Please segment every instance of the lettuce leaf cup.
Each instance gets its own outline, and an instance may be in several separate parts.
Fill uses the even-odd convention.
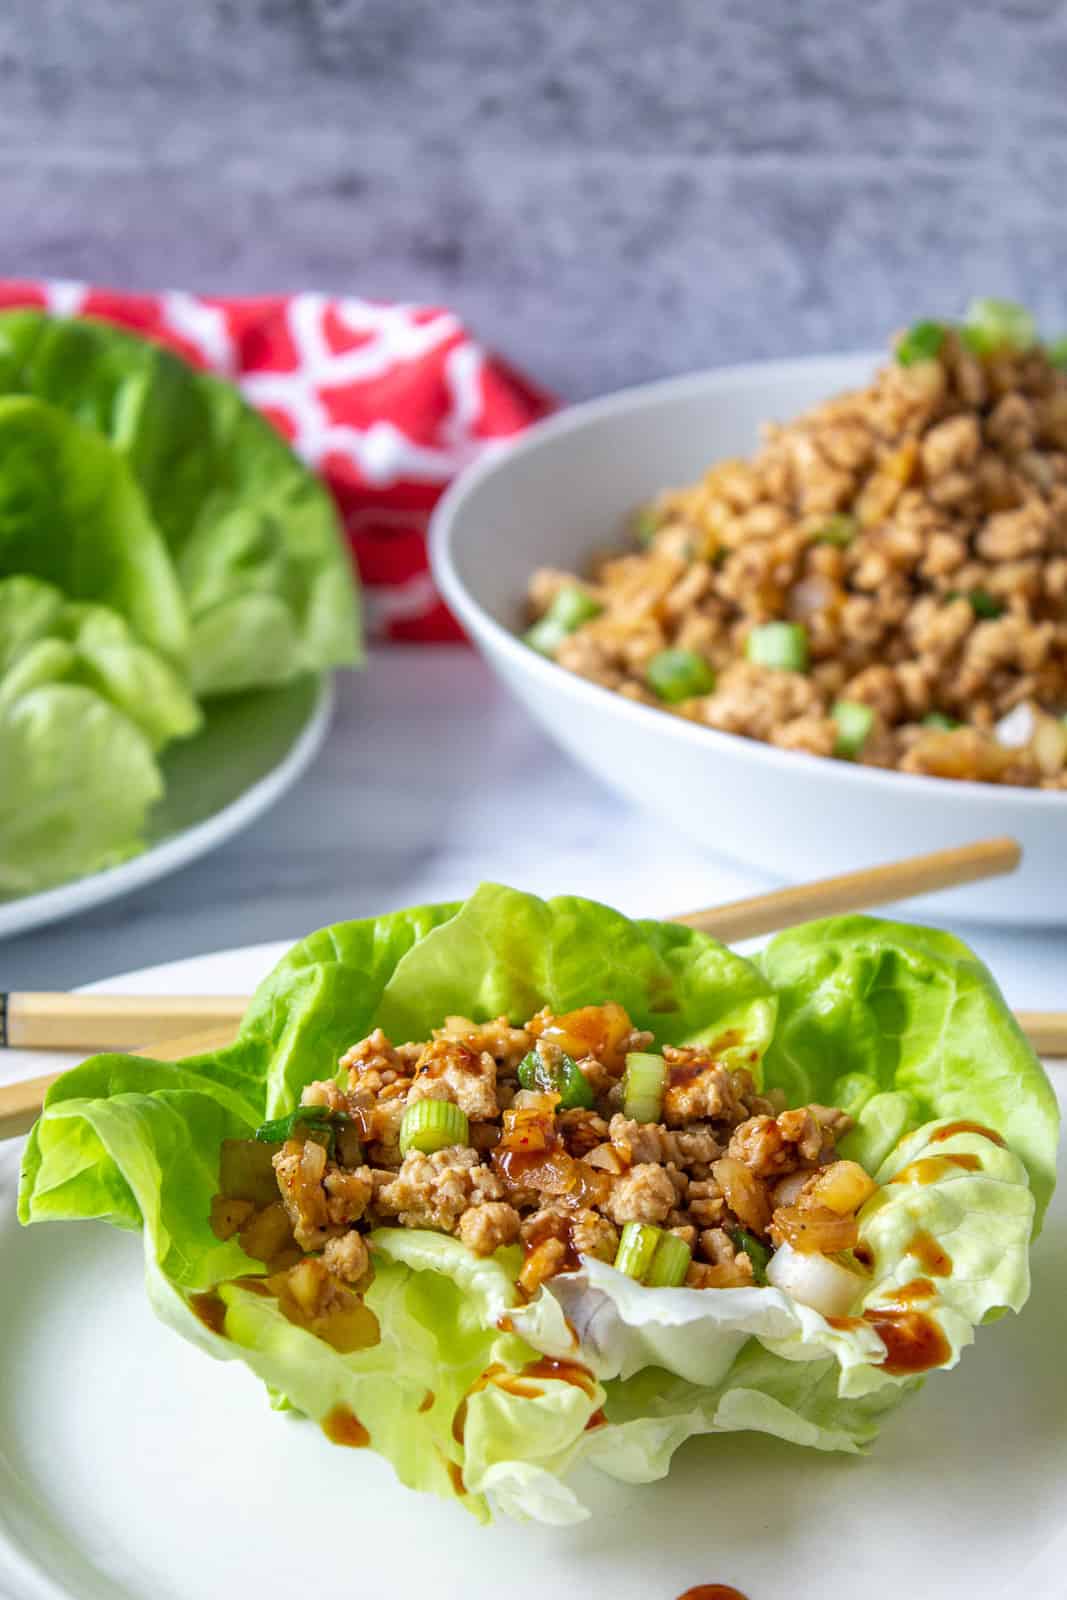
[[[243,1361],[266,1385],[273,1404],[311,1417],[336,1444],[375,1449],[409,1487],[457,1499],[467,1510],[566,1523],[586,1515],[566,1477],[579,1460],[634,1484],[665,1476],[676,1448],[693,1435],[752,1429],[821,1450],[859,1452],[929,1371],[954,1367],[982,1324],[1027,1301],[1030,1247],[1053,1189],[1058,1116],[1053,1090],[987,971],[961,942],[941,932],[863,917],[837,918],[780,934],[754,963],[685,927],[629,919],[572,896],[548,901],[487,884],[462,904],[423,907],[322,930],[295,946],[260,988],[230,1049],[170,1064],[103,1054],[57,1082],[27,1143],[19,1202],[23,1222],[94,1217],[143,1232],[148,1292],[159,1317],[215,1358]]]

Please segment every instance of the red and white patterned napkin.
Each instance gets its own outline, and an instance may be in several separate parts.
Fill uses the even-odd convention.
[[[327,297],[316,293],[241,299],[168,292],[156,295],[118,293],[71,282],[0,281],[0,307],[37,306],[62,315],[87,314],[131,328],[175,349],[192,363],[230,378],[324,478],[337,500],[364,585],[367,632],[373,637],[426,641],[454,639],[462,634],[434,590],[428,567],[425,536],[430,510],[458,471],[554,408],[551,396],[492,356],[450,311],[432,307]]]

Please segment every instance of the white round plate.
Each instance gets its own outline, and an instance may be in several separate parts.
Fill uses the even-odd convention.
[[[1063,1383],[1062,1309],[1067,1300],[1067,1201],[1060,1191],[1034,1255],[1034,1293],[1023,1314],[984,1329],[956,1372],[936,1376],[892,1418],[867,1458],[823,1455],[753,1435],[724,1435],[683,1446],[668,1480],[636,1490],[587,1471],[575,1480],[593,1515],[584,1525],[562,1530],[503,1522],[482,1531],[458,1508],[401,1489],[385,1463],[369,1453],[340,1450],[306,1422],[270,1411],[260,1383],[234,1363],[216,1364],[155,1321],[143,1296],[139,1239],[97,1223],[51,1224],[20,1231],[13,1216],[17,1149],[0,1149],[0,1589],[7,1600],[207,1600],[232,1594],[274,1600],[321,1594],[409,1600],[535,1600],[609,1596],[614,1600],[671,1600],[699,1583],[731,1583],[752,1600],[811,1600],[862,1595],[864,1600],[1062,1600],[1067,1559],[1067,1384]],[[128,992],[247,992],[285,948],[275,945],[219,953],[95,985]],[[40,1063],[11,1053],[8,1065],[40,1072]]]
[[[461,476],[434,510],[430,554],[438,588],[496,673],[553,738],[598,777],[657,814],[671,831],[783,882],[802,882],[987,837],[1010,835],[1023,844],[1023,864],[1014,874],[917,901],[920,911],[980,922],[1063,926],[1067,921],[1067,794],[916,776],[793,752],[702,726],[638,703],[568,672],[524,645],[520,635],[528,577],[541,565],[584,571],[594,551],[616,542],[632,509],[664,487],[697,479],[714,459],[748,454],[757,445],[760,422],[793,417],[823,398],[868,381],[878,357],[856,355],[754,364],[655,383],[570,409],[538,425]]]
[[[209,703],[205,725],[195,737],[172,746],[161,760],[166,786],[165,795],[150,815],[147,850],[125,863],[40,893],[0,899],[0,938],[73,915],[154,881],[210,851],[256,819],[296,782],[318,752],[328,726],[333,704],[333,680],[327,676],[303,678],[282,687],[223,698]]]

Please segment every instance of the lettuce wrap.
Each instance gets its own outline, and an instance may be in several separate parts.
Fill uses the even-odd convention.
[[[849,916],[788,931],[751,963],[691,929],[639,920],[573,896],[546,901],[488,884],[462,904],[423,907],[326,929],[297,944],[261,986],[230,1049],[169,1064],[103,1054],[68,1073],[53,1087],[26,1147],[19,1203],[22,1222],[94,1217],[143,1232],[148,1292],[160,1318],[216,1358],[242,1361],[264,1381],[273,1400],[317,1421],[338,1444],[369,1445],[389,1460],[402,1484],[456,1499],[481,1520],[497,1511],[562,1524],[586,1515],[565,1477],[579,1459],[631,1483],[663,1477],[678,1446],[692,1435],[750,1429],[823,1450],[857,1452],[875,1438],[882,1418],[922,1384],[908,1363],[894,1361],[893,1330],[931,1247],[943,1261],[929,1287],[940,1344],[928,1366],[954,1366],[982,1323],[1027,1300],[1030,1246],[1054,1186],[1058,1112],[1051,1087],[986,969],[950,935],[887,921]],[[383,1226],[370,1235],[375,1276],[364,1298],[375,1328],[364,1347],[343,1354],[290,1320],[258,1281],[265,1269],[208,1225],[222,1144],[295,1107],[307,1083],[336,1075],[340,1054],[378,1025],[395,1040],[426,1038],[447,1014],[519,1020],[545,1004],[555,1012],[616,1000],[660,1045],[715,1041],[793,1104],[816,1097],[854,1115],[851,1150],[881,1185],[859,1214],[860,1235],[875,1263],[855,1315],[828,1320],[778,1288],[650,1289],[591,1257],[525,1301],[515,1285],[522,1252],[514,1245],[480,1258],[455,1238],[423,1229]]]
[[[76,423],[88,465],[97,456],[110,455],[143,503],[167,570],[154,578],[160,608],[171,591],[181,607],[180,626],[188,631],[188,661],[194,689],[200,697],[281,683],[359,659],[358,594],[330,494],[264,418],[246,403],[233,385],[194,368],[157,344],[110,324],[86,318],[57,319],[35,309],[0,312],[0,395],[33,398],[4,400],[4,406],[42,403]],[[60,519],[39,542],[51,552],[62,548]],[[0,510],[10,466],[0,437]],[[39,572],[38,565],[6,566],[7,571]],[[4,534],[0,525],[0,571],[5,570]]]

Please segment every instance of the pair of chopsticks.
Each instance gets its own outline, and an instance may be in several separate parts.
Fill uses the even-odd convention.
[[[142,1054],[162,1061],[221,1048],[232,1041],[248,1001],[246,997],[162,997],[39,993],[0,994],[0,1045],[23,1049],[79,1050],[135,1048]],[[812,919],[865,909],[1013,871],[1020,861],[1020,847],[1011,839],[993,839],[917,857],[670,918],[674,922],[704,931],[727,943],[768,934]],[[44,1094],[58,1074],[0,1088],[0,1139],[25,1132],[39,1112]],[[1067,1013],[1019,1012],[1019,1022],[1039,1054],[1067,1056]]]

